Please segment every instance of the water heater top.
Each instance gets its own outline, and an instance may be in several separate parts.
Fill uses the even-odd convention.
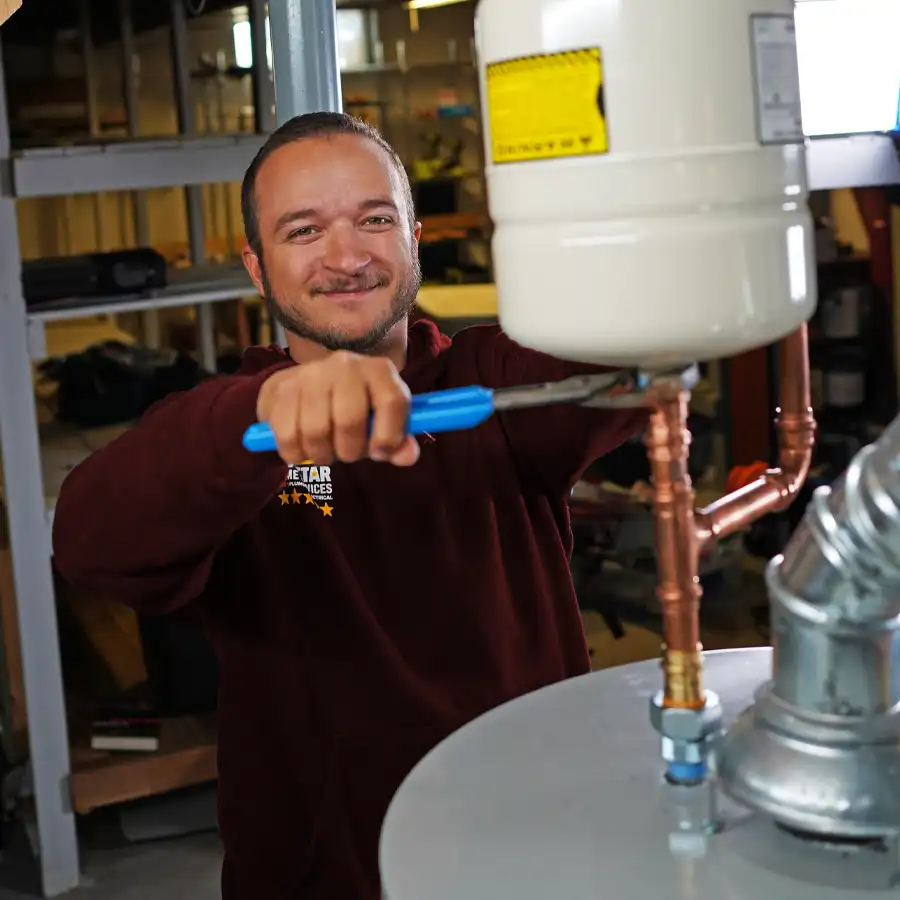
[[[659,739],[649,721],[648,700],[660,686],[659,661],[651,660],[591,674],[549,687],[505,705],[470,724],[437,747],[409,776],[390,808],[382,831],[381,864],[386,900],[604,900],[645,900],[656,897],[683,900],[873,900],[883,897],[896,873],[897,855],[866,848],[828,848],[779,830],[772,822],[721,801],[726,828],[704,842],[676,833],[661,770]],[[706,683],[720,695],[727,724],[752,701],[753,693],[771,672],[771,650],[764,648],[706,654]]]

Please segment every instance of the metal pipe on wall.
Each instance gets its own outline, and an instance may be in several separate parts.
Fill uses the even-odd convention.
[[[343,111],[338,51],[335,0],[270,0],[269,10],[275,89],[276,119],[279,125],[297,115],[314,111]]]
[[[189,59],[187,20],[183,0],[171,0],[171,12],[173,63],[176,101],[180,133],[186,136],[194,136],[197,132]],[[203,216],[203,204],[202,187],[198,185],[186,185],[185,189],[189,246],[192,265],[200,265],[206,260],[206,243]],[[215,372],[217,367],[217,351],[215,335],[214,309],[210,303],[196,305],[195,312],[197,317],[201,363],[207,371]]]
[[[269,0],[269,18],[272,41],[273,70],[275,90],[276,123],[280,125],[297,115],[314,111],[343,111],[338,49],[335,0]],[[272,323],[276,339],[282,345],[286,339],[281,324]],[[265,65],[265,52],[260,58],[254,55],[254,65]]]

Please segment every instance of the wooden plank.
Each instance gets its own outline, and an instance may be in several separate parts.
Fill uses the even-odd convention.
[[[217,753],[215,720],[211,718],[185,717],[165,721],[162,728],[160,750],[151,754],[125,753],[113,754],[92,750],[87,739],[77,742],[72,748],[71,794],[75,813],[86,814],[100,808],[213,781],[217,779]]]

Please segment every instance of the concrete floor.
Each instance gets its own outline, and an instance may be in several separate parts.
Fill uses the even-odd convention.
[[[82,887],[64,896],[73,900],[220,900],[221,843],[215,828],[215,788],[210,786],[103,811],[79,820],[79,840],[83,878]],[[6,835],[0,871],[0,900],[24,900],[40,896],[37,869],[23,826],[14,826],[11,834]]]
[[[64,896],[73,900],[220,900],[221,848],[217,834],[209,833],[170,840],[83,853],[83,887]],[[37,895],[33,887],[22,885],[22,890],[0,887],[0,900],[30,900]]]

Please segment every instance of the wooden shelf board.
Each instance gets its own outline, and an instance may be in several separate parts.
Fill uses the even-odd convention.
[[[78,740],[71,749],[71,795],[74,812],[86,814],[103,807],[135,800],[213,781],[217,779],[217,746],[215,720],[211,718],[186,717],[164,721],[162,729],[159,752],[151,753],[110,753],[91,750],[88,739]]]

